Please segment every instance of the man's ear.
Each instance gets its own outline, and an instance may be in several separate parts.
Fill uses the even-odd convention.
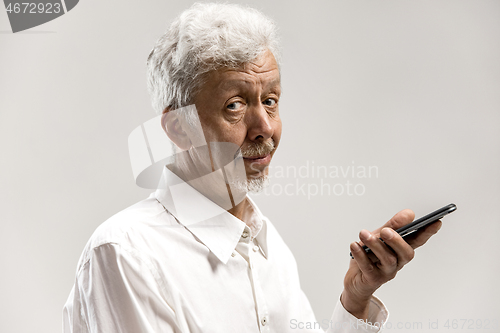
[[[170,108],[168,106],[162,114],[161,123],[162,127],[171,141],[176,145],[182,150],[188,150],[192,145],[190,138],[187,134],[183,129],[176,113],[174,112],[170,112]]]

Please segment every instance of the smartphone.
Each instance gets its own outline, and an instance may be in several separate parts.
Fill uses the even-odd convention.
[[[409,235],[419,230],[428,225],[437,221],[447,215],[455,211],[457,208],[455,204],[452,203],[439,209],[416,220],[396,230],[399,235],[404,238]],[[365,245],[363,248],[367,254],[372,253],[371,249]],[[353,258],[352,253],[350,253],[351,258]]]

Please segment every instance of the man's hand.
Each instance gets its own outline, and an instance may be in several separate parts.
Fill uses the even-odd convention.
[[[345,309],[359,319],[367,320],[370,299],[372,295],[381,285],[394,278],[399,270],[414,258],[414,249],[424,245],[430,237],[440,229],[442,222],[438,221],[407,237],[406,241],[394,231],[399,228],[413,221],[415,213],[411,210],[407,209],[399,212],[384,225],[370,233],[366,230],[362,230],[359,235],[361,243],[354,242],[349,246],[354,259],[350,261],[350,266],[344,280],[344,290],[341,296],[341,301]],[[362,249],[362,245],[367,245],[376,257],[370,256]],[[379,238],[383,239],[383,243]]]

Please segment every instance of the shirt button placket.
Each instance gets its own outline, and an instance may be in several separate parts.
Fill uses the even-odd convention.
[[[255,262],[257,254],[253,253],[250,256],[252,280],[254,285],[255,294],[256,300],[257,310],[259,314],[260,321],[260,332],[265,333],[270,332],[268,312],[265,297],[262,290],[259,278],[258,270],[255,269],[255,265],[258,262]],[[252,248],[256,253],[255,248],[259,249],[259,247],[255,245]]]

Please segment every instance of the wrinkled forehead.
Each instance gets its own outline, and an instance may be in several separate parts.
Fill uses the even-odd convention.
[[[233,78],[229,77],[223,78],[218,82],[217,89],[224,91],[229,91],[241,89],[250,89],[259,86],[265,91],[272,90],[280,90],[280,80],[279,76],[275,77],[240,77],[235,77]]]
[[[205,83],[211,85],[223,90],[228,90],[236,86],[240,86],[261,85],[264,89],[280,87],[281,81],[280,69],[273,55],[270,51],[268,51],[255,60],[234,66],[222,66],[207,73]]]

